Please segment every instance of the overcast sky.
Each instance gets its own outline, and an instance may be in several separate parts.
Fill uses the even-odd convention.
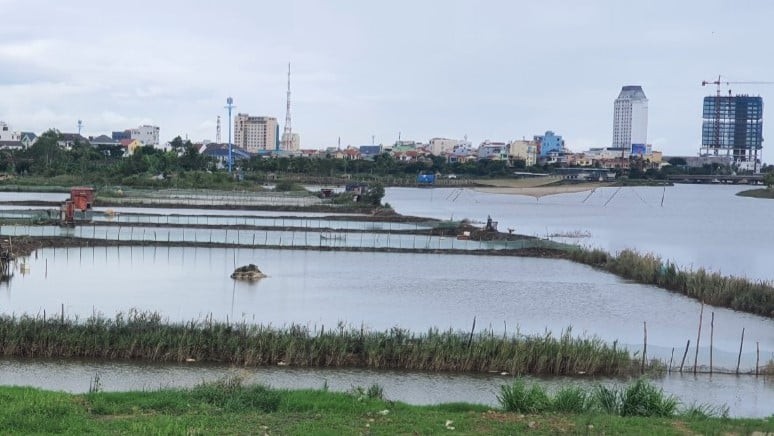
[[[529,137],[551,129],[564,137],[569,148],[577,152],[592,146],[609,146],[612,138],[613,102],[623,85],[642,85],[649,100],[648,142],[668,154],[696,154],[700,143],[702,97],[715,91],[699,84],[720,74],[728,81],[773,81],[774,2],[737,0],[669,1],[457,1],[453,0],[311,1],[80,1],[0,0],[0,118],[16,130],[41,132],[49,128],[75,133],[78,119],[84,120],[84,135],[107,134],[146,123],[160,126],[164,142],[179,134],[192,140],[215,139],[216,117],[221,114],[224,143],[228,133],[225,99],[233,95],[238,112],[275,116],[284,125],[287,62],[292,62],[292,129],[301,135],[301,148],[322,148],[335,145],[339,136],[343,146],[376,143],[390,144],[398,138],[425,141],[434,136],[500,141]],[[735,86],[732,91],[762,96],[767,103],[774,94],[774,85]],[[764,111],[765,139],[774,128],[771,109]],[[774,160],[765,150],[774,144],[774,138],[764,142],[764,161]]]

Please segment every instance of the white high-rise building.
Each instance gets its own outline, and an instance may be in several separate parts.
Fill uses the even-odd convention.
[[[614,103],[614,116],[613,137],[612,148],[623,148],[634,154],[644,154],[647,146],[648,100],[641,86],[623,86],[621,91]]]
[[[431,153],[435,156],[440,156],[444,153],[451,153],[457,145],[463,142],[455,139],[441,138],[436,137],[429,140],[429,146]]]
[[[266,150],[275,150],[277,146],[278,123],[276,118],[263,116],[250,116],[249,114],[239,113],[234,120],[234,146],[239,147],[250,153],[255,153]]]
[[[0,121],[0,141],[20,141],[20,135],[12,130],[4,121]]]
[[[130,138],[139,141],[144,145],[158,146],[160,142],[159,138],[160,128],[156,126],[147,125],[143,125],[130,130]]]

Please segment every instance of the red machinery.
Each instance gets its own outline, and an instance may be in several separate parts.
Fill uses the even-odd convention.
[[[90,217],[86,213],[91,210],[94,199],[94,189],[90,187],[73,187],[71,190],[69,199],[65,200],[61,207],[61,223],[64,225],[74,225],[76,221],[76,212],[80,212],[80,216],[78,217],[78,221],[89,221]]]

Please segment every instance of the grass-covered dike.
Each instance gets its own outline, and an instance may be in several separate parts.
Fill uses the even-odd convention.
[[[644,254],[631,250],[624,250],[615,255],[596,249],[577,249],[567,251],[569,259],[608,271],[624,278],[645,284],[653,285],[679,293],[717,307],[724,307],[774,319],[774,284],[764,281],[754,281],[741,277],[727,276],[701,268],[694,270],[680,268],[673,262],[665,260],[655,254]]]
[[[370,434],[518,434],[526,432],[533,434],[754,434],[765,434],[774,431],[773,419],[730,419],[724,416],[721,409],[695,405],[683,406],[642,380],[618,390],[628,398],[621,403],[630,409],[607,410],[600,389],[587,392],[568,387],[555,393],[547,393],[539,387],[526,387],[520,380],[503,387],[503,391],[527,390],[540,400],[528,399],[525,404],[541,404],[541,410],[518,410],[503,399],[498,407],[461,403],[426,406],[414,406],[384,398],[382,389],[376,385],[367,388],[355,387],[349,392],[330,392],[326,389],[289,391],[244,384],[237,378],[207,383],[188,389],[166,389],[154,391],[110,393],[95,389],[85,394],[72,394],[19,387],[0,387],[0,431],[4,434],[179,434],[192,435],[215,434],[314,434],[347,435]],[[563,406],[572,402],[566,398],[577,398],[579,394],[566,392],[579,392],[588,397],[588,404],[598,404],[584,409]],[[651,413],[653,404],[660,401],[674,406]]]

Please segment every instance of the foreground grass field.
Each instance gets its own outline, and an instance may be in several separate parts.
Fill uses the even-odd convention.
[[[259,386],[244,386],[237,380],[226,380],[186,390],[165,390],[150,392],[107,393],[99,392],[77,395],[16,387],[0,387],[0,434],[187,434],[318,434],[322,435],[377,434],[516,434],[524,432],[535,434],[575,433],[594,434],[745,434],[774,432],[772,419],[749,420],[718,418],[709,418],[700,413],[678,415],[666,418],[624,417],[599,412],[582,414],[547,412],[537,414],[510,412],[484,406],[458,403],[433,406],[413,406],[381,399],[381,390],[376,386],[366,389],[356,388],[350,393],[305,390],[297,391],[272,390]]]

